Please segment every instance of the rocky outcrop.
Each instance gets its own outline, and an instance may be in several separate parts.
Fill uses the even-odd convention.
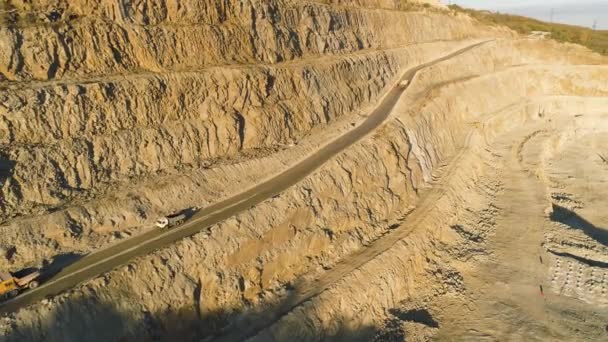
[[[280,144],[299,139],[319,127],[373,103],[402,70],[406,63],[398,49],[408,45],[486,35],[468,18],[423,8],[417,12],[383,11],[290,1],[201,3],[196,1],[175,4],[141,1],[125,3],[52,2],[32,4],[12,1],[5,5],[7,25],[0,29],[0,38],[8,48],[0,52],[0,72],[2,76],[0,102],[0,140],[3,159],[11,165],[3,182],[3,218],[43,213],[95,198],[152,177],[180,174],[237,158],[243,154],[263,155]]]

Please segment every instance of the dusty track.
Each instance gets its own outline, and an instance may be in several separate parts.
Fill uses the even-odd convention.
[[[385,121],[407,87],[397,85],[387,93],[383,100],[362,124],[328,144],[284,172],[246,191],[203,209],[186,224],[168,232],[152,230],[98,252],[90,254],[64,269],[40,287],[2,304],[0,312],[4,313],[11,312],[49,296],[55,295],[73,287],[80,283],[128,262],[132,259],[168,245],[180,239],[190,236],[255,205],[285,190],[313,172],[325,162],[370,133]],[[318,294],[346,274],[377,255],[403,237],[400,233],[398,236],[389,235],[379,241],[378,248],[366,250],[339,272],[337,271],[321,284],[327,284],[304,292],[293,303],[292,307]],[[436,60],[421,65],[406,72],[398,82],[409,81],[408,86],[420,70],[462,54],[488,41],[484,41],[461,49]]]

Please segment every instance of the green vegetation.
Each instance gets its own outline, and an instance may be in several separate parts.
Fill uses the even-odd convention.
[[[486,24],[506,26],[522,34],[529,34],[533,31],[542,31],[551,33],[551,38],[561,42],[565,42],[574,43],[586,46],[592,50],[604,55],[608,55],[608,31],[604,30],[593,30],[588,28],[563,24],[549,23],[527,17],[484,11],[479,11],[470,9],[466,9],[456,5],[451,5],[450,8],[457,11],[467,13],[481,22]]]

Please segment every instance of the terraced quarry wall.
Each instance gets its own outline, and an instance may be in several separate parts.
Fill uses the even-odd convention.
[[[481,245],[494,233],[494,202],[503,184],[492,175],[498,156],[489,149],[499,135],[551,115],[572,115],[573,111],[601,112],[608,95],[606,60],[577,47],[509,37],[511,33],[480,28],[468,19],[434,9],[406,12],[284,1],[240,4],[235,1],[211,7],[192,2],[179,9],[134,2],[127,8],[116,5],[65,7],[56,22],[3,28],[6,42],[18,42],[3,68],[3,163],[13,165],[2,190],[5,197],[3,237],[6,267],[18,268],[61,253],[88,252],[147,229],[157,215],[193,206],[205,206],[279,172],[366,119],[365,115],[406,70],[492,37],[497,38],[443,62],[425,68],[416,75],[385,124],[285,192],[204,231],[90,281],[66,293],[14,313],[1,328],[8,340],[71,340],[87,335],[91,340],[223,337],[228,340],[285,340],[368,339],[405,333],[425,339],[439,324],[423,312],[444,299],[465,297],[461,269],[447,260],[484,258]],[[74,35],[66,49],[45,61],[27,54],[36,43],[46,52],[66,37],[61,28]],[[394,328],[395,317],[405,317],[406,328]],[[407,319],[413,311],[424,318]]]
[[[6,49],[2,70],[4,76],[3,109],[0,136],[5,146],[3,154],[16,163],[11,180],[3,189],[6,205],[4,216],[60,207],[77,197],[91,197],[115,183],[208,165],[218,158],[233,158],[241,151],[266,148],[304,135],[312,128],[346,114],[373,101],[396,75],[404,63],[391,48],[419,42],[464,38],[473,34],[473,24],[450,18],[458,28],[440,25],[438,30],[395,34],[399,27],[423,27],[444,20],[437,14],[420,15],[389,12],[382,14],[360,10],[346,10],[308,4],[289,5],[271,2],[262,6],[232,5],[188,9],[200,17],[187,26],[187,20],[167,9],[163,16],[153,11],[149,14],[126,9],[122,20],[110,21],[109,9],[102,9],[65,24],[60,17],[56,23],[3,29],[3,39],[11,49]],[[321,94],[327,88],[338,88],[332,97]],[[33,51],[56,51],[47,58]],[[260,53],[252,50],[259,46],[265,47]],[[69,17],[70,7],[63,12]],[[50,118],[45,113],[58,113]]]
[[[108,1],[98,5],[61,2],[54,6],[7,5],[9,25],[2,28],[2,38],[9,49],[4,49],[0,131],[4,169],[2,214],[6,235],[25,234],[35,243],[69,251],[98,248],[103,241],[126,230],[138,230],[160,211],[182,209],[187,206],[167,208],[168,203],[195,205],[216,202],[221,193],[178,202],[188,187],[172,187],[170,197],[161,185],[183,175],[200,185],[208,183],[202,175],[190,176],[200,169],[268,155],[285,144],[299,140],[339,118],[354,115],[375,101],[406,67],[440,53],[418,45],[440,40],[448,41],[483,35],[468,18],[447,16],[436,11],[417,13],[333,7],[308,2],[219,3],[215,4],[185,3],[179,9],[140,1],[124,8]],[[52,255],[20,248],[7,260],[17,267]],[[128,188],[128,197],[116,206],[116,193]],[[2,247],[11,251],[18,243],[6,238]],[[430,31],[416,28],[429,26],[439,27]],[[39,224],[40,214],[45,216],[44,227]],[[256,52],[253,47],[265,47]]]

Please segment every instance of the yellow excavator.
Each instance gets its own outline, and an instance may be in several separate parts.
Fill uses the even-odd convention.
[[[24,275],[16,274],[12,274],[8,272],[4,272],[0,271],[0,299],[4,300],[15,297],[22,291],[26,289],[31,289],[36,288],[39,284],[39,278],[41,274],[39,271],[28,272]]]

